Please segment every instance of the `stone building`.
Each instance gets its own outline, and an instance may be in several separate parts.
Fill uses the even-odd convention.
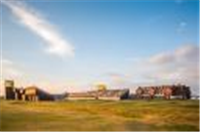
[[[190,89],[189,87],[185,85],[180,85],[181,84],[177,85],[169,85],[155,86],[139,87],[136,89],[136,98],[146,98],[151,99],[156,98],[173,99],[190,99],[191,93]]]
[[[35,86],[29,86],[31,87],[26,87],[23,92],[24,92],[22,95],[22,99],[25,100],[31,101],[46,100],[51,100],[55,99],[52,97],[54,96],[50,94]]]
[[[129,90],[127,89],[120,89],[108,90],[104,89],[104,90],[91,91],[79,93],[69,93],[67,97],[68,100],[99,100],[97,99],[102,100],[119,100],[128,99],[129,97]]]
[[[15,90],[14,85],[14,81],[12,80],[6,80],[4,84],[5,86],[5,98],[8,100],[14,100],[15,99],[15,95],[14,88]]]
[[[30,101],[47,100],[54,100],[54,99],[53,95],[50,94],[35,86],[32,86],[24,88],[16,88],[14,85],[14,81],[10,80],[6,80],[5,83],[5,98],[8,100],[19,100]]]

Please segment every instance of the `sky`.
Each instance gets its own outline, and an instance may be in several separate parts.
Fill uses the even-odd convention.
[[[1,20],[0,24],[1,34],[1,88],[0,94],[4,94],[3,83],[5,79],[14,79],[17,87],[23,87],[35,85],[51,93],[73,92],[77,91],[94,90],[97,84],[106,84],[109,89],[115,88],[129,88],[134,91],[135,88],[142,85],[159,85],[184,84],[190,86],[193,94],[199,93],[199,0],[164,0],[160,1],[150,0],[146,1],[128,0],[123,1],[113,0],[105,1],[101,0],[93,1],[48,0],[31,0],[27,1],[23,0],[17,1],[18,0],[9,1],[1,0],[0,4],[1,12]]]

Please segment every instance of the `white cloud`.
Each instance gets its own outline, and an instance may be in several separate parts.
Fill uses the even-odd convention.
[[[166,64],[171,62],[171,60],[172,62],[174,58],[172,57],[174,56],[169,53],[160,53],[160,54],[153,56],[147,60],[150,61],[148,62],[155,64]]]
[[[198,46],[190,45],[185,45],[171,52],[163,53],[158,54],[148,58],[148,59],[141,63],[139,67],[143,72],[137,72],[137,74],[141,74],[144,79],[147,79],[154,80],[155,83],[161,82],[166,83],[183,83],[192,87],[193,92],[199,90],[199,48]]]
[[[3,58],[3,59],[0,60],[1,67],[0,78],[0,95],[3,95],[4,93],[4,80],[7,79],[14,79],[22,77],[24,74],[16,64],[12,61],[8,59]]]
[[[12,78],[19,77],[23,75],[23,72],[18,69],[15,63],[8,59],[2,59],[1,62],[2,73],[1,74],[2,78]]]
[[[74,54],[74,48],[68,41],[64,39],[58,31],[46,20],[39,14],[35,11],[23,3],[18,1],[19,2],[13,1],[0,1],[5,5],[11,10],[13,15],[15,15],[21,23],[38,36],[48,45],[48,47],[45,51],[51,54],[53,54],[62,57],[69,56],[73,56]]]
[[[148,58],[149,61],[153,63],[162,64],[170,63],[175,62],[182,61],[186,62],[186,61],[190,60],[190,62],[197,62],[199,58],[199,47],[194,45],[185,45],[181,47],[176,49],[176,50],[170,52],[166,52],[160,53],[150,57],[151,58]]]
[[[185,45],[185,46],[180,48],[175,51],[174,55],[177,60],[183,59],[186,59],[184,60],[186,61],[190,61],[190,63],[193,62],[197,62],[198,64],[199,58],[199,47],[191,45]],[[185,61],[183,60],[181,60],[183,61]]]
[[[190,45],[185,45],[171,52],[165,52],[157,54],[148,58],[147,61],[148,62],[155,65],[164,65],[168,64],[172,65],[176,65],[178,64],[184,66],[193,65],[194,63],[196,64],[195,67],[198,63],[199,59],[199,48],[198,46]]]
[[[119,86],[123,88],[123,87],[127,87],[132,89],[133,90],[139,86],[144,85],[153,85],[172,84],[176,84],[181,83],[190,86],[193,94],[197,94],[199,90],[199,47],[194,45],[185,45],[183,46],[178,48],[172,51],[167,51],[159,53],[158,53],[147,58],[140,58],[140,60],[135,61],[131,61],[133,62],[129,70],[126,70],[123,74],[115,73],[109,73],[108,76],[110,78],[108,82],[113,86],[115,87]]]

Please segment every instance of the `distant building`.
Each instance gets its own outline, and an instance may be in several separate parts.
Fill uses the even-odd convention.
[[[155,98],[174,99],[199,99],[199,96],[191,96],[191,92],[189,87],[185,85],[170,85],[152,86],[138,87],[135,94],[130,94],[130,93],[129,89],[110,89],[108,90],[106,86],[101,84],[102,85],[98,85],[97,90],[84,92],[69,93],[57,94],[50,94],[39,88],[35,86],[32,86],[24,88],[16,88],[14,85],[14,81],[12,80],[6,80],[4,86],[5,84],[5,98],[8,100],[19,100],[30,101],[51,100],[65,100],[63,99],[72,100],[114,100],[135,99],[151,99]]]
[[[5,98],[8,100],[14,100],[15,98],[14,85],[14,81],[10,80],[6,80],[4,84],[5,86]]]
[[[23,96],[22,96],[24,93],[24,89],[22,88],[14,88],[15,100],[22,100],[23,98]]]
[[[46,92],[35,86],[31,86],[24,89],[24,94],[22,96],[24,101],[25,100],[31,101],[46,100],[52,100],[54,99],[52,95]]]
[[[164,85],[160,86],[152,86],[142,87],[138,87],[138,89],[136,89],[136,98],[150,98],[148,99],[157,98],[174,99],[190,99],[191,97],[191,92],[189,87],[184,85]]]
[[[119,100],[128,99],[129,97],[129,90],[127,89],[117,89],[113,90],[107,90],[98,92],[98,99],[105,100]]]
[[[23,89],[24,88],[15,88],[14,83],[14,81],[10,80],[6,80],[5,83],[5,96],[7,100],[19,100],[30,101],[47,100],[54,100],[54,97],[50,94],[46,92],[35,86],[27,87]]]
[[[128,99],[129,97],[129,90],[127,89],[119,89],[115,90],[103,90],[91,91],[79,93],[69,93],[69,95],[67,97],[68,100],[98,100],[96,99],[103,100],[119,100]]]

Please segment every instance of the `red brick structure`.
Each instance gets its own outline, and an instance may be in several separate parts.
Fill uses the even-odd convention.
[[[136,88],[136,98],[141,98],[139,99],[145,98],[152,99],[156,97],[160,97],[166,99],[174,99],[172,98],[181,99],[190,99],[191,93],[190,89],[189,87],[185,85],[180,85],[181,84],[177,85],[169,85],[155,86],[139,87],[138,88],[137,90]]]

